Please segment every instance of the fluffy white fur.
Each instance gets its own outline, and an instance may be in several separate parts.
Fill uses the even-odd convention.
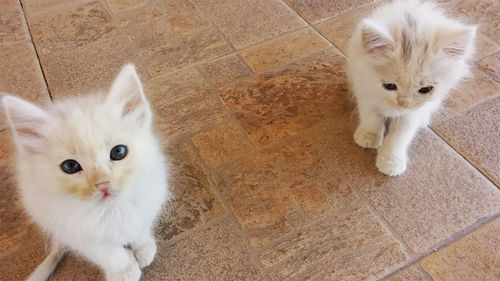
[[[157,252],[153,231],[155,221],[165,201],[171,197],[167,186],[168,170],[160,145],[152,130],[152,114],[134,66],[126,65],[119,74],[108,94],[91,95],[55,102],[43,109],[13,96],[3,96],[2,102],[9,123],[12,129],[17,151],[18,180],[22,202],[26,210],[40,227],[49,235],[51,242],[51,253],[28,279],[34,281],[47,279],[67,250],[75,251],[101,267],[105,272],[107,280],[140,280],[140,269],[150,264]],[[64,173],[59,165],[66,159],[73,159],[80,163],[82,171],[72,174]],[[110,150],[117,144],[127,145],[128,151],[126,157],[119,161],[110,161]],[[106,182],[109,196],[105,196],[97,184]]]
[[[448,93],[468,72],[467,60],[472,56],[476,27],[463,24],[457,21],[447,18],[442,10],[433,3],[410,0],[408,1],[395,1],[379,8],[371,15],[359,24],[349,43],[348,52],[348,74],[358,106],[360,123],[354,135],[355,142],[360,146],[366,148],[378,148],[376,166],[380,172],[392,176],[402,174],[406,168],[408,146],[419,127],[427,125],[431,115],[441,104]],[[397,90],[388,90],[384,88],[383,83],[392,83],[397,85]],[[419,88],[433,86],[432,92],[425,94],[419,93]],[[384,139],[385,119],[391,120],[388,132]]]

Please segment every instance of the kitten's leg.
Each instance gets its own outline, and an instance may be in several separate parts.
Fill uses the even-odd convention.
[[[414,114],[395,118],[391,122],[388,135],[385,138],[381,146],[378,150],[378,153],[376,161],[376,165],[379,171],[390,176],[395,176],[401,174],[406,170],[407,154],[407,148],[416,132],[420,126],[421,120]]]
[[[140,280],[141,272],[137,262],[131,250],[127,249],[120,245],[98,244],[94,244],[81,251],[83,255],[104,269],[107,281],[136,281]]]
[[[383,116],[376,111],[374,107],[366,105],[362,103],[358,103],[358,107],[360,122],[354,134],[354,139],[357,144],[361,147],[366,148],[376,148],[380,146],[382,142],[383,138],[384,130],[384,120]]]
[[[51,250],[48,256],[44,260],[27,279],[27,281],[43,281],[47,280],[59,263],[65,254],[66,250],[63,246],[59,244],[53,243],[51,247]]]
[[[140,268],[143,268],[151,264],[156,254],[157,249],[155,240],[152,234],[149,232],[143,235],[138,241],[134,241],[131,245]]]

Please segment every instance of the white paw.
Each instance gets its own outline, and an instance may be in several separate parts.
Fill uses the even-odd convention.
[[[126,268],[122,270],[113,272],[107,272],[107,281],[139,281],[141,276],[141,271],[139,267],[138,263],[132,253],[129,250],[129,262]]]
[[[156,254],[156,250],[157,250],[155,241],[152,239],[146,243],[135,248],[134,249],[135,256],[139,265],[140,268],[143,268],[151,264]]]
[[[388,152],[389,153],[379,151],[376,161],[376,166],[380,172],[390,176],[396,176],[402,174],[406,169],[406,155],[404,155]]]
[[[358,127],[354,135],[354,139],[355,141],[360,147],[365,148],[377,148],[381,145],[383,138],[382,134],[380,134],[376,132],[371,132],[359,127]]]

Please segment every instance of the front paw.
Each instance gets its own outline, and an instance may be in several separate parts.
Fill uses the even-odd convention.
[[[379,151],[376,161],[376,166],[380,172],[390,176],[396,176],[402,174],[406,169],[406,155],[390,152]]]
[[[365,148],[377,148],[381,145],[383,138],[382,134],[376,132],[372,132],[362,128],[358,127],[354,135],[354,139],[355,141],[360,147]]]
[[[156,254],[157,249],[156,246],[155,240],[152,239],[147,242],[146,243],[136,247],[134,250],[135,256],[140,267],[141,268],[143,268],[151,264]]]
[[[139,281],[141,277],[141,271],[137,262],[133,256],[132,255],[129,263],[127,267],[123,270],[116,272],[110,272],[107,276],[107,281]]]

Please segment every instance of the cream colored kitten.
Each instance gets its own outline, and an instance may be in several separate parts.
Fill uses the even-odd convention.
[[[397,1],[379,8],[369,17],[362,21],[350,40],[348,51],[348,74],[358,105],[360,123],[354,135],[354,139],[359,146],[366,148],[378,148],[376,166],[380,172],[393,176],[403,173],[406,168],[408,146],[419,127],[427,125],[432,112],[436,110],[448,93],[468,72],[467,60],[472,56],[476,27],[463,24],[457,21],[447,18],[442,10],[431,2],[409,1]],[[391,121],[388,134],[384,137],[385,121],[389,117]]]
[[[107,95],[102,94],[92,95],[54,102],[44,109],[12,96],[3,96],[2,103],[12,130],[17,150],[17,164],[18,180],[22,202],[26,210],[40,227],[49,235],[51,242],[51,253],[27,280],[46,280],[67,250],[75,251],[101,267],[105,272],[107,280],[125,281],[140,280],[140,269],[150,264],[157,252],[153,231],[156,218],[165,202],[170,196],[167,185],[168,169],[159,143],[152,130],[152,114],[134,66],[128,64],[121,71]]]

